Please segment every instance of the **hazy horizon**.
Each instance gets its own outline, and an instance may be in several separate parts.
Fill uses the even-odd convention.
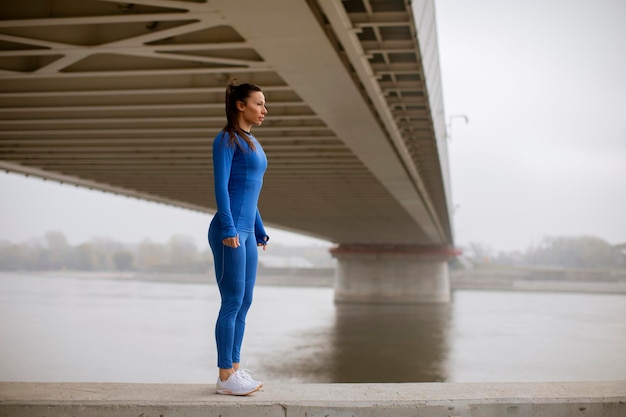
[[[549,236],[596,236],[614,245],[626,242],[626,129],[626,24],[626,3],[622,0],[601,0],[594,3],[562,0],[517,2],[438,0],[436,4],[439,48],[446,119],[449,123],[449,151],[453,221],[455,245],[462,247],[476,241],[497,251],[523,250]],[[0,183],[3,197],[0,203],[0,239],[22,241],[43,235],[48,230],[61,230],[73,244],[98,236],[111,237],[123,242],[135,242],[147,238],[163,243],[176,234],[191,236],[199,246],[206,245],[206,232],[212,215],[12,174],[2,173]],[[270,227],[271,243],[294,245],[330,243]],[[452,115],[467,115],[467,123]]]

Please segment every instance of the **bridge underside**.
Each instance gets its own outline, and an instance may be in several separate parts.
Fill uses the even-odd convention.
[[[265,124],[253,131],[267,152],[269,165],[259,207],[267,224],[342,243],[448,246],[452,244],[448,198],[447,167],[435,31],[430,1],[411,6],[403,0],[327,0],[209,1],[137,0],[132,3],[107,0],[21,0],[2,7],[0,26],[0,129],[0,169],[35,175],[209,212],[215,211],[210,141],[224,125],[223,92],[229,78],[260,84],[266,95],[269,111]]]

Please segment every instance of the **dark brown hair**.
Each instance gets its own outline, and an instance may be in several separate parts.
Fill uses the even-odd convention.
[[[227,123],[223,130],[229,134],[229,144],[232,145],[236,144],[240,146],[237,140],[237,135],[241,137],[248,145],[251,150],[255,150],[254,144],[248,132],[245,132],[239,125],[238,121],[239,111],[237,107],[237,102],[241,102],[245,103],[252,92],[262,92],[261,88],[256,85],[248,83],[244,83],[239,85],[235,85],[235,79],[232,79],[227,86],[225,96],[225,106],[227,121]]]

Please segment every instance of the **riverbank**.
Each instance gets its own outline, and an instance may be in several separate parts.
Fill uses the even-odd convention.
[[[212,272],[202,273],[176,273],[121,272],[113,271],[12,271],[8,272],[4,271],[0,273],[0,280],[3,276],[31,276],[48,277],[52,279],[56,277],[90,280],[138,281],[149,282],[195,284],[204,284],[215,285],[215,280]],[[334,270],[327,270],[307,271],[290,269],[284,271],[259,273],[257,277],[257,285],[272,286],[301,287],[332,287],[334,279]]]
[[[477,268],[469,270],[458,270],[450,273],[450,285],[453,290],[543,291],[567,292],[604,293],[626,293],[626,270],[601,270],[554,268],[496,266],[487,268]]]
[[[626,270],[593,270],[554,268],[518,267],[495,266],[468,270],[455,270],[450,272],[450,290],[538,291],[606,293],[626,294]],[[94,279],[174,283],[215,284],[212,272],[200,273],[160,273],[101,271],[34,271],[32,272],[0,272],[0,279],[4,275],[33,275],[51,277],[72,277],[82,279]],[[257,284],[264,286],[297,287],[321,287],[332,288],[334,284],[334,269],[296,268],[284,269],[277,268],[258,271]]]

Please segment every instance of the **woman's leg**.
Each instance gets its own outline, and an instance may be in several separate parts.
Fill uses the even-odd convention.
[[[236,317],[234,340],[232,355],[232,361],[237,364],[235,371],[239,368],[241,348],[245,331],[246,319],[247,313],[251,305],[253,298],[253,293],[256,277],[258,258],[258,250],[255,238],[253,233],[245,234],[243,242],[240,234],[240,239],[241,247],[245,248],[245,287],[242,302]]]
[[[221,296],[221,305],[215,329],[218,358],[218,366],[220,370],[220,377],[233,372],[232,368],[233,358],[232,354],[234,350],[236,321],[245,296],[246,266],[245,248],[243,245],[237,248],[225,247],[221,241],[221,231],[211,227],[209,231],[209,240],[214,258],[216,278]]]

